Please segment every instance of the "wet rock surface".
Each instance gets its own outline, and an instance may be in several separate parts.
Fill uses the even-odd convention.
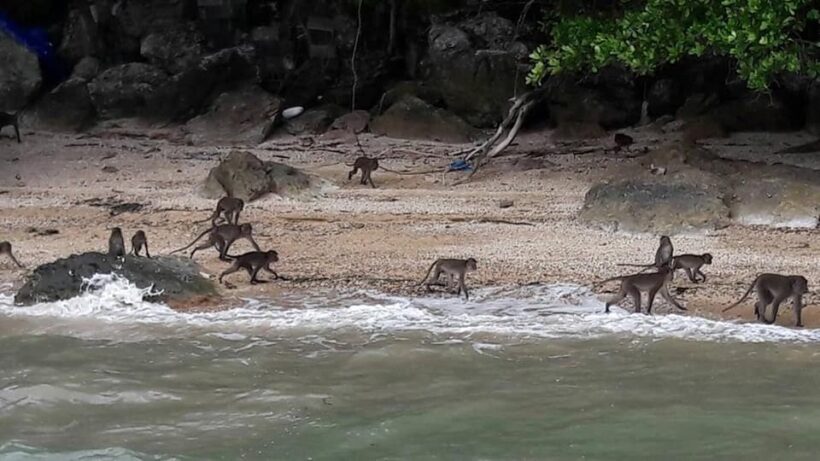
[[[29,305],[41,302],[49,302],[65,300],[78,296],[82,293],[87,280],[98,274],[115,274],[126,279],[141,289],[151,288],[152,294],[147,294],[145,300],[178,303],[184,303],[195,298],[209,298],[217,296],[216,286],[212,282],[201,275],[201,268],[190,259],[175,257],[160,257],[152,259],[137,257],[118,258],[95,252],[91,252],[71,256],[37,267],[31,274],[15,296],[15,303]]]

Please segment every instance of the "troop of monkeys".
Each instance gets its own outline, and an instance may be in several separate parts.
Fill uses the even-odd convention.
[[[268,282],[258,278],[259,271],[265,270],[278,279],[283,279],[271,268],[271,264],[280,261],[275,250],[262,251],[252,236],[253,229],[250,223],[239,224],[239,217],[244,208],[244,200],[232,197],[223,197],[218,201],[215,209],[209,218],[198,222],[210,221],[212,226],[200,234],[187,246],[174,250],[171,254],[186,250],[207,236],[205,242],[194,248],[190,254],[191,259],[199,251],[214,247],[219,253],[220,260],[233,264],[219,275],[220,284],[226,276],[242,270],[247,271],[251,284]],[[651,314],[655,297],[659,293],[671,304],[681,310],[687,310],[670,295],[668,287],[676,271],[683,269],[692,283],[704,283],[707,277],[701,270],[703,266],[712,263],[712,254],[706,253],[701,255],[687,254],[675,256],[669,236],[662,236],[652,264],[620,264],[624,266],[644,267],[643,271],[635,274],[615,277],[598,282],[596,286],[613,281],[621,281],[618,293],[605,303],[605,312],[609,313],[611,306],[630,296],[634,304],[636,313],[641,313],[641,295],[647,293],[647,313]],[[802,327],[802,296],[808,292],[808,282],[804,276],[763,273],[757,276],[741,299],[724,310],[724,313],[743,302],[753,290],[757,291],[758,301],[755,305],[755,315],[758,320],[768,324],[774,323],[781,303],[791,297],[796,315],[796,326]],[[474,258],[462,259],[438,259],[432,263],[420,285],[425,285],[428,290],[434,285],[442,285],[452,289],[455,284],[457,296],[464,292],[465,300],[470,298],[465,282],[466,274],[477,270],[477,262]],[[379,167],[377,159],[360,157],[353,163],[353,169],[348,176],[348,181],[361,169],[360,184],[375,187],[370,174]],[[122,230],[116,227],[111,230],[108,253],[115,257],[125,257],[126,253]],[[140,229],[131,239],[133,255],[139,257],[144,248],[146,258],[150,258],[146,233]],[[236,256],[228,255],[229,248],[239,239],[247,239],[256,250]],[[23,267],[12,254],[12,245],[8,242],[0,242],[0,255],[8,255],[18,267]],[[3,116],[8,114],[0,113],[0,126],[9,123]],[[766,311],[772,305],[772,316],[767,318]],[[441,274],[446,276],[445,284],[440,282]],[[653,268],[657,271],[645,273]]]

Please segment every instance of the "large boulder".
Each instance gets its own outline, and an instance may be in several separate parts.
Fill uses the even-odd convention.
[[[8,36],[0,32],[0,71],[0,111],[14,111],[24,106],[38,89],[42,83],[41,71],[37,56]]]
[[[191,133],[192,141],[197,144],[204,143],[240,143],[256,145],[264,141],[270,134],[273,128],[275,118],[279,111],[282,103],[281,99],[268,93],[258,86],[253,85],[220,94],[213,102],[205,113],[190,120],[185,126],[185,130]]]
[[[647,110],[649,116],[655,118],[664,115],[674,114],[684,101],[680,85],[676,80],[670,79],[660,79],[652,83],[647,96],[647,101],[648,105]]]
[[[320,107],[309,109],[298,116],[294,118],[288,119],[285,123],[285,130],[290,134],[296,136],[322,134],[329,128],[335,119],[344,113],[344,109],[338,106],[332,105],[325,105]]]
[[[712,111],[711,115],[720,122],[722,126],[730,132],[745,131],[782,131],[800,129],[805,115],[801,113],[802,109],[798,111],[793,110],[783,99],[775,96],[771,97],[759,94],[747,94],[745,97],[727,102],[720,105]]]
[[[203,54],[202,45],[204,38],[193,26],[171,29],[150,34],[141,41],[140,54],[151,64],[171,74],[175,74],[198,65]]]
[[[814,178],[800,178],[763,170],[750,174],[745,174],[738,178],[738,182],[734,189],[734,198],[731,205],[732,215],[737,222],[747,225],[764,225],[779,228],[817,228],[820,215],[820,174],[813,174]]]
[[[514,23],[491,13],[485,13],[462,24],[454,25],[438,24],[431,27],[428,36],[428,50],[432,84],[439,88],[448,108],[474,126],[487,127],[497,125],[505,116],[510,104],[509,99],[514,96],[516,85],[523,90],[526,72],[518,70],[518,61],[527,51],[520,43],[513,42]]]
[[[146,294],[145,300],[184,304],[199,298],[213,298],[217,296],[216,288],[212,282],[202,276],[200,267],[190,259],[164,256],[152,259],[135,257],[118,258],[95,252],[91,252],[71,256],[40,266],[33,271],[15,296],[15,302],[24,305],[65,300],[78,296],[83,292],[85,281],[98,274],[115,274],[126,279],[141,289],[152,288],[151,293]]]
[[[641,115],[641,100],[640,93],[634,83],[634,79],[628,71],[617,68],[606,68],[598,75],[582,84],[570,77],[562,77],[549,91],[549,113],[555,123],[560,127],[565,124],[596,124],[605,129],[617,129],[631,126],[639,122]]]
[[[269,161],[262,161],[251,153],[239,151],[233,151],[217,166],[210,171],[203,186],[203,194],[210,198],[219,198],[227,195],[240,198],[246,201],[254,200],[270,193],[288,197],[300,197],[313,194],[316,188],[322,184],[318,181],[297,169],[281,163]]]
[[[631,178],[596,184],[587,193],[579,217],[583,222],[610,230],[672,234],[692,230],[721,228],[729,223],[730,211],[725,199],[728,189],[718,176],[696,170],[686,170],[662,176],[636,175]]]
[[[86,81],[79,78],[71,78],[56,87],[36,102],[32,110],[24,112],[23,121],[25,125],[55,131],[77,131],[85,127],[94,119],[95,111],[87,87]]]
[[[168,102],[168,95],[165,91],[169,80],[167,74],[160,69],[145,63],[129,63],[107,69],[88,84],[88,90],[95,108],[100,118],[107,119],[137,117],[160,118],[156,108],[165,106]]]
[[[75,63],[85,57],[92,56],[99,56],[101,51],[101,42],[98,32],[97,24],[92,14],[90,7],[86,4],[78,2],[69,12],[63,27],[62,41],[58,50],[59,55],[68,62]]]
[[[392,106],[383,114],[372,121],[370,125],[371,131],[375,134],[396,138],[413,139],[430,139],[443,142],[462,143],[470,142],[476,136],[476,131],[463,120],[457,116],[443,109],[436,108],[413,96],[405,96]]]

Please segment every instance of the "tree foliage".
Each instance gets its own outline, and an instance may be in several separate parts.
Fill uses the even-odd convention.
[[[729,56],[736,64],[738,74],[751,89],[765,90],[777,75],[786,72],[797,73],[817,77],[820,72],[817,56],[820,51],[820,43],[801,38],[808,24],[817,23],[820,13],[817,0],[646,0],[639,3],[625,1],[625,11],[616,18],[607,18],[593,15],[566,17],[553,21],[548,19],[542,24],[552,39],[552,44],[539,46],[532,54],[533,67],[528,77],[530,84],[540,84],[547,75],[570,71],[596,71],[608,65],[621,63],[639,74],[648,74],[664,64],[677,62],[685,57],[709,54]]]

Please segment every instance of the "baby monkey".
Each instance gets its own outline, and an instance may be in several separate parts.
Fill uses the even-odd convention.
[[[4,112],[0,112],[0,131],[6,126],[12,126],[14,129],[18,143],[21,143],[20,132],[19,134],[18,114],[12,114]]]
[[[439,278],[441,274],[447,275],[451,286],[455,278],[458,277],[458,287],[457,296],[463,291],[465,295],[465,300],[469,300],[469,296],[467,288],[465,284],[465,274],[477,270],[477,261],[473,258],[469,258],[465,260],[461,259],[438,259],[429,268],[424,278],[418,286],[426,285],[429,291],[431,285],[441,285]],[[429,276],[432,272],[432,277]]]
[[[244,209],[244,202],[242,199],[228,196],[220,199],[219,200],[214,211],[208,220],[210,220],[213,226],[217,226],[221,215],[227,224],[238,224],[239,216]]]
[[[372,188],[376,188],[371,176],[372,172],[379,168],[379,164],[377,159],[363,156],[356,159],[353,165],[353,169],[349,173],[349,181],[361,168],[362,172],[360,184],[365,185],[369,182]]]
[[[15,257],[12,252],[12,247],[11,243],[3,240],[0,244],[0,255],[7,255],[15,264],[19,268],[25,268]]]
[[[276,251],[270,250],[265,252],[258,251],[249,252],[235,257],[232,266],[220,274],[219,281],[221,284],[224,277],[244,269],[248,272],[251,284],[265,283],[269,282],[257,278],[259,272],[263,269],[274,275],[275,279],[281,278],[270,266],[271,264],[279,261],[278,255]]]
[[[659,269],[670,264],[673,258],[673,246],[670,238],[664,235],[660,237],[659,245],[655,255],[655,262],[652,264],[618,264],[618,266],[641,267],[648,269],[653,267]]]
[[[641,296],[644,292],[648,294],[647,314],[651,314],[654,300],[658,292],[671,304],[681,310],[688,310],[679,304],[668,292],[668,285],[672,278],[673,272],[669,266],[665,266],[655,273],[641,273],[625,276],[615,277],[601,281],[598,285],[617,280],[621,281],[619,291],[613,298],[606,302],[605,309],[606,314],[610,312],[610,307],[624,299],[628,295],[631,297],[635,306],[635,313],[641,313]]]
[[[139,257],[142,250],[144,247],[146,257],[150,259],[151,257],[148,248],[147,237],[144,231],[140,230],[133,235],[131,240],[132,246],[132,254]]]
[[[797,275],[790,275],[786,276],[777,274],[765,273],[759,275],[739,301],[723,310],[725,312],[739,305],[748,297],[752,290],[756,289],[758,297],[754,312],[757,319],[767,324],[775,323],[780,304],[791,296],[796,316],[796,327],[802,327],[802,296],[808,292],[808,282],[805,277]],[[766,318],[766,309],[771,303],[773,313],[771,319]]]
[[[126,254],[126,250],[123,236],[122,231],[119,227],[113,227],[109,238],[108,251],[108,255],[115,257],[124,257]]]
[[[694,283],[698,283],[697,275],[701,277],[700,282],[705,283],[707,278],[701,270],[702,265],[712,264],[712,255],[708,253],[700,255],[686,254],[673,257],[672,262],[672,270],[684,269],[689,279]]]

